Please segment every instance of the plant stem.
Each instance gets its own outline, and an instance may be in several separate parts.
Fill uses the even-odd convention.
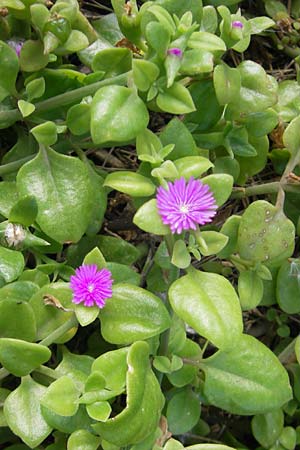
[[[250,186],[243,188],[244,187],[233,188],[233,191],[231,195],[231,199],[238,199],[247,197],[251,196],[269,194],[277,194],[282,189],[287,192],[291,192],[300,193],[300,185],[295,183],[283,183],[279,181],[274,182],[266,183],[258,185]]]
[[[289,364],[287,363],[295,362],[296,360],[295,347],[295,343],[297,338],[294,338],[287,346],[278,356],[279,361],[284,365]]]
[[[0,370],[0,380],[1,380],[7,377],[10,373],[11,372],[7,371],[3,366]]]
[[[50,345],[68,331],[78,325],[78,322],[76,318],[75,313],[71,318],[59,327],[48,336],[42,340],[39,344],[44,346],[48,346]]]
[[[298,164],[300,160],[300,149],[298,149],[290,158],[288,162],[280,180],[280,187],[278,191],[276,203],[276,207],[279,209],[283,210],[285,197],[285,191],[288,184],[289,177],[290,175]]]
[[[36,372],[51,378],[53,379],[57,379],[61,376],[53,369],[42,365],[33,370]]]
[[[32,159],[36,156],[36,154],[32,154],[18,160],[2,165],[0,165],[0,176],[6,175],[19,169],[23,164]],[[0,114],[1,116],[1,111]]]
[[[47,111],[58,108],[64,105],[79,101],[84,97],[89,95],[93,95],[97,90],[104,86],[115,84],[121,85],[126,84],[127,79],[129,72],[110,78],[106,79],[64,93],[45,100],[35,104],[35,108],[34,115]],[[0,112],[0,122],[13,121],[22,120],[22,115],[18,109],[13,109],[15,110],[3,111]]]

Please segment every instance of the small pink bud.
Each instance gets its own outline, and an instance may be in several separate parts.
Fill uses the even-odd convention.
[[[168,55],[172,55],[176,56],[180,58],[182,57],[182,50],[179,48],[174,47],[176,48],[171,48],[167,50]]]
[[[14,49],[18,57],[20,56],[20,54],[22,47],[24,43],[24,42],[20,40],[21,41],[13,40],[8,40],[7,43],[12,49]]]
[[[231,25],[232,25],[233,28],[237,28],[242,29],[244,26],[242,22],[237,20],[235,21],[233,21]]]

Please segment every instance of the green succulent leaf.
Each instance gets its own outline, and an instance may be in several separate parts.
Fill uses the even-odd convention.
[[[39,153],[33,160],[26,163],[20,170],[17,177],[17,186],[21,196],[35,196],[38,207],[38,212],[36,220],[39,225],[44,232],[53,239],[59,242],[77,242],[86,230],[88,226],[91,215],[92,189],[87,167],[79,160],[75,158],[59,154],[49,148],[41,147]]]
[[[104,339],[111,343],[120,344],[128,344],[140,339],[146,339],[159,334],[165,330],[170,326],[170,317],[162,301],[156,296],[142,288],[125,283],[113,285],[113,293],[112,298],[108,299],[104,308],[100,311],[99,315],[101,323],[101,331]]]
[[[225,350],[230,349],[234,342],[240,339],[243,327],[242,318],[239,301],[234,289],[228,280],[218,274],[201,272],[195,270],[176,281],[171,285],[169,292],[170,303],[177,315],[197,331],[201,335],[209,340],[218,347]]]
[[[50,433],[52,429],[45,420],[41,412],[40,401],[47,388],[37,383],[29,376],[22,378],[21,384],[6,398],[4,406],[4,415],[11,430],[18,436],[32,449],[37,447]]]
[[[234,414],[248,415],[255,414],[263,414],[279,408],[292,398],[292,393],[287,372],[272,351],[255,338],[249,335],[241,335],[230,350],[219,352],[206,360],[202,367],[205,373],[204,393],[211,404],[224,409]]]
[[[93,99],[91,106],[91,136],[95,144],[108,144],[112,142],[121,143],[126,143],[132,140],[147,126],[149,118],[148,112],[143,102],[132,89],[115,85],[113,86],[106,86],[98,90]]]

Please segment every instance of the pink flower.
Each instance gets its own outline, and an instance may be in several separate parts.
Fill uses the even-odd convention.
[[[172,55],[177,57],[180,58],[182,57],[182,50],[180,48],[174,47],[175,48],[171,48],[167,50],[168,55]]]
[[[241,21],[235,20],[237,21],[233,21],[231,25],[232,25],[233,28],[237,28],[242,29],[244,25],[243,24]]]
[[[164,224],[169,225],[172,232],[180,234],[183,230],[195,230],[197,224],[203,225],[207,223],[211,222],[216,213],[217,206],[214,198],[208,186],[199,181],[192,178],[187,183],[183,177],[173,182],[168,182],[168,191],[160,186],[157,191],[157,204],[158,210]]]
[[[93,264],[94,265],[83,265],[76,269],[75,273],[76,274],[70,277],[70,286],[73,292],[73,303],[77,304],[82,303],[88,307],[97,306],[102,309],[105,305],[105,300],[112,296],[112,285],[113,281],[111,277],[111,272],[107,269],[98,270],[97,265]]]
[[[10,40],[6,43],[13,49],[14,49],[18,57],[20,57],[20,53],[23,45],[25,43],[21,40]]]

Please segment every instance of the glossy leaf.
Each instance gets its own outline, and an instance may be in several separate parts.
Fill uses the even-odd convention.
[[[252,336],[242,334],[232,347],[232,349],[225,352],[221,351],[206,360],[202,367],[205,372],[205,378],[204,393],[211,404],[235,414],[247,415],[256,414],[261,414],[272,411],[279,408],[289,400],[292,396],[291,388],[289,382],[288,374],[272,351]]]
[[[177,435],[185,433],[189,431],[194,426],[195,426],[199,419],[201,409],[201,405],[198,397],[191,389],[187,388],[175,394],[168,403],[166,415],[168,420],[169,429],[173,435]]]
[[[20,340],[14,339],[0,338],[0,362],[9,372],[16,376],[24,376],[29,374],[36,368],[50,359],[51,353],[48,348],[40,345]]]
[[[92,191],[88,171],[85,165],[78,159],[59,154],[50,149],[46,149],[42,147],[36,158],[22,166],[17,177],[17,186],[21,196],[34,195],[38,205],[38,214],[36,220],[43,231],[52,238],[61,243],[79,240],[87,228],[91,214],[91,207]]]
[[[228,237],[220,232],[212,231],[202,231],[200,235],[202,240],[204,240],[205,244],[205,246],[201,246],[199,242],[199,244],[200,250],[203,255],[206,256],[219,253],[226,245],[228,241]]]
[[[9,338],[20,339],[31,342],[35,341],[37,329],[34,313],[32,308],[27,301],[20,301],[20,299],[6,298],[0,297],[0,338]]]
[[[18,194],[15,182],[6,181],[2,181],[1,183],[0,181],[0,214],[7,218],[13,205],[17,202],[18,198]]]
[[[128,71],[131,69],[132,61],[132,54],[129,48],[117,48],[113,47],[111,48],[104,49],[101,51],[97,52],[92,62],[92,68],[94,72],[99,71],[104,71],[106,77],[110,77],[115,76]]]
[[[86,430],[82,430],[78,429],[78,430],[72,433],[69,438],[67,444],[67,450],[79,450],[77,449],[86,450],[96,450],[99,448],[100,442],[100,438],[96,436],[95,436],[88,431]]]
[[[160,235],[166,235],[170,233],[170,228],[163,224],[162,220],[158,212],[156,201],[156,199],[151,199],[140,207],[136,213],[133,219],[133,223],[144,231],[155,234]]]
[[[241,77],[241,87],[239,95],[232,103],[233,106],[237,111],[246,113],[262,111],[274,105],[277,99],[277,84],[274,78],[268,75],[261,66],[253,61],[243,61],[237,68]]]
[[[106,86],[98,90],[93,99],[91,107],[91,133],[94,144],[106,144],[110,142],[121,142],[125,143],[135,138],[147,126],[149,118],[147,110],[144,104],[134,91],[125,87],[115,85],[113,86]]]
[[[40,70],[44,68],[48,64],[49,58],[48,54],[44,54],[44,47],[42,42],[38,40],[27,40],[24,44],[21,51],[20,56],[20,66],[23,71],[28,72],[32,72]]]
[[[233,215],[227,219],[220,230],[222,234],[228,237],[229,239],[226,245],[221,251],[218,256],[221,258],[226,258],[232,254],[236,252],[237,241],[238,235],[238,231],[240,223],[241,217],[236,215]]]
[[[108,262],[110,263],[107,263],[107,268],[111,271],[112,275],[112,277],[115,283],[120,283],[125,282],[139,286],[140,284],[141,275],[138,273],[133,269],[123,264],[116,263],[112,262]]]
[[[68,351],[67,347],[63,347],[62,352],[63,356],[62,360],[55,370],[60,377],[65,375],[71,378],[81,391],[83,390],[86,380],[89,376],[94,359],[91,356],[74,354]]]
[[[213,165],[209,159],[201,156],[185,156],[187,157],[180,158],[175,160],[174,163],[177,169],[179,177],[183,177],[187,180],[192,177],[197,178],[201,176],[205,172],[213,166]]]
[[[103,422],[106,422],[109,417],[112,410],[111,406],[110,406],[109,402],[105,401],[97,401],[86,406],[87,410],[87,412],[92,419]]]
[[[300,310],[300,298],[299,274],[300,266],[299,261],[295,259],[291,261],[284,261],[280,268],[277,276],[276,287],[276,297],[279,305],[281,309],[285,312],[289,314],[297,314]]]
[[[175,82],[172,86],[166,89],[163,93],[159,93],[156,100],[158,107],[163,111],[168,112],[174,114],[184,114],[192,112],[196,109],[192,98],[187,88],[178,82]]]
[[[283,429],[284,423],[284,415],[282,410],[278,409],[262,415],[258,415],[254,416],[251,422],[251,426],[253,434],[255,438],[262,446],[267,448],[273,445],[276,441],[280,435]]]
[[[208,130],[216,124],[219,120],[223,114],[224,106],[220,105],[217,98],[215,88],[212,80],[204,79],[200,81],[196,81],[190,86],[189,90],[196,108],[195,112],[192,112],[186,116],[184,121],[188,123],[194,123],[198,124],[197,131],[202,132]]]
[[[205,177],[201,180],[203,184],[207,184],[212,192],[216,202],[218,206],[221,206],[229,197],[231,193],[233,184],[233,179],[231,175],[223,174],[213,174]]]
[[[107,186],[130,195],[134,197],[144,197],[152,195],[155,191],[155,186],[150,179],[147,178],[140,174],[128,171],[121,171],[113,173],[107,175],[103,186]]]
[[[191,133],[181,120],[176,117],[174,117],[168,124],[164,129],[160,135],[160,140],[164,146],[176,143],[175,146],[168,159],[175,160],[183,157],[194,156],[198,156],[197,147],[195,142]]]
[[[144,289],[125,283],[113,285],[113,293],[112,298],[108,299],[104,308],[100,311],[99,315],[101,323],[101,331],[104,339],[111,343],[120,344],[127,344],[140,339],[146,339],[150,337],[155,336],[167,329],[170,325],[170,317],[162,301],[157,297]]]
[[[72,297],[72,293],[67,283],[57,282],[56,283],[45,285],[32,297],[29,303],[33,310],[36,319],[37,329],[37,336],[38,340],[44,339],[47,336],[61,325],[70,319],[73,314],[73,310],[71,309],[73,305],[71,301]],[[66,308],[70,311],[63,311],[51,305],[45,305],[44,298],[50,295],[52,296],[60,302],[64,308]],[[77,330],[77,327],[75,327],[59,338],[56,342],[62,343],[67,341],[73,337]]]
[[[159,69],[157,65],[150,61],[144,60],[134,59],[132,63],[133,77],[134,82],[138,89],[143,92],[148,90],[159,75]]]
[[[219,51],[223,52],[226,51],[226,47],[224,42],[222,39],[215,35],[211,33],[203,31],[199,31],[201,32],[194,32],[189,40],[188,45],[190,48],[194,48],[202,50],[211,51],[209,52]]]
[[[45,79],[42,77],[38,78],[36,78],[30,81],[26,84],[26,93],[29,101],[33,101],[32,100],[40,97],[44,94],[45,90]]]
[[[82,135],[89,132],[90,128],[90,108],[91,110],[90,104],[84,103],[79,103],[81,104],[74,105],[69,109],[67,114],[66,123],[72,134],[77,135]]]
[[[21,113],[23,118],[27,117],[32,114],[35,110],[35,105],[29,102],[23,100],[19,100],[18,103],[18,107]]]
[[[177,267],[183,269],[187,268],[190,264],[191,260],[191,257],[184,241],[182,240],[177,240],[174,245],[171,262]]]
[[[10,299],[22,301],[29,301],[33,294],[34,294],[39,290],[39,286],[35,283],[31,281],[27,280],[23,277],[18,279],[21,281],[17,281],[7,284],[0,289],[0,299],[6,299],[4,300]],[[46,277],[46,278],[48,282],[48,277]]]
[[[238,241],[238,248],[241,258],[256,261],[266,261],[278,264],[293,253],[294,247],[294,236],[295,231],[293,223],[287,218],[282,211],[271,204],[263,200],[259,200],[254,202],[247,208],[242,217],[239,228]]]
[[[241,80],[239,71],[235,68],[231,68],[225,64],[220,64],[215,67],[214,72],[214,85],[218,101],[221,105],[225,105],[235,100],[236,96],[238,96],[241,85]]]
[[[6,398],[4,406],[4,414],[10,429],[26,443],[32,449],[37,447],[50,433],[52,429],[46,422],[41,413],[40,404],[40,400],[47,388],[37,383],[29,376],[22,379],[21,384]]]
[[[92,427],[107,441],[121,447],[130,444],[134,444],[142,441],[148,436],[156,430],[163,405],[162,400],[162,396],[159,385],[155,376],[149,366],[149,347],[146,342],[136,341],[130,348],[127,358],[128,369],[126,377],[126,385],[127,393],[126,408],[113,418],[109,419],[103,423],[99,422]]]
[[[169,291],[170,303],[176,314],[201,335],[209,340],[218,347],[224,349],[229,349],[235,341],[239,339],[243,330],[242,318],[239,301],[234,289],[228,280],[217,274],[194,271],[180,278],[172,284]]]
[[[300,142],[298,130],[299,130],[300,120],[300,116],[296,117],[292,121],[285,130],[283,136],[283,142],[284,144],[290,152],[292,156],[299,155],[300,153]]]
[[[25,263],[24,258],[21,252],[16,251],[12,250],[2,247],[0,247],[0,274],[7,283],[11,282],[18,278],[22,272],[24,268]]]
[[[213,70],[214,61],[213,60],[213,55],[211,52],[198,50],[199,49],[191,49],[193,50],[188,50],[184,53],[182,62],[179,70],[181,74],[197,75],[200,74],[210,72]]]
[[[90,430],[91,423],[92,421],[88,415],[86,409],[84,405],[80,405],[76,414],[72,416],[61,416],[55,413],[51,410],[42,405],[41,406],[41,410],[44,418],[49,425],[53,428],[60,431],[60,432],[70,434],[79,429],[85,429]]]
[[[262,298],[263,294],[263,281],[254,271],[248,270],[249,271],[244,271],[240,273],[238,281],[238,291],[240,299],[242,309],[247,310],[255,308],[260,302]]]
[[[232,447],[229,447],[225,445],[213,444],[198,444],[190,446],[184,448],[187,450],[236,450]]]
[[[63,376],[56,380],[49,386],[41,399],[41,404],[49,409],[55,413],[62,416],[73,416],[77,412],[78,408],[78,401],[80,393],[74,382],[69,376]]]
[[[94,362],[92,366],[92,374],[96,372],[96,373],[101,374],[104,379],[106,383],[106,387],[112,391],[123,391],[125,387],[127,367],[127,361],[128,347],[124,347],[103,354],[98,357]]]
[[[15,51],[8,45],[2,41],[0,41],[0,62],[2,70],[0,85],[0,101],[4,100],[8,95],[15,94],[15,83],[18,75],[19,67],[18,58]]]
[[[20,198],[17,203],[15,203],[11,210],[9,214],[9,222],[19,223],[26,227],[30,226],[35,220],[38,213],[38,208],[37,203],[35,197],[31,196],[25,196],[27,197]]]

